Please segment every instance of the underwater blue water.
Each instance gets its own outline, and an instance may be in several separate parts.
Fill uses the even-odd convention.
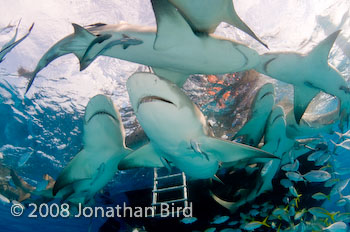
[[[125,80],[135,71],[145,70],[145,67],[114,59],[98,58],[86,72],[79,72],[78,62],[71,55],[56,61],[39,74],[34,90],[26,97],[22,97],[27,80],[17,74],[18,67],[33,68],[43,53],[57,41],[71,32],[71,21],[84,25],[99,22],[114,23],[121,20],[146,25],[154,25],[154,20],[150,5],[142,1],[116,1],[102,1],[98,4],[94,1],[87,1],[83,8],[81,2],[61,1],[62,5],[48,1],[40,1],[36,7],[27,7],[32,1],[7,1],[8,9],[2,15],[1,26],[5,26],[9,22],[24,17],[22,31],[35,20],[36,26],[32,34],[18,49],[13,51],[0,67],[0,151],[3,156],[0,160],[5,166],[13,169],[26,181],[33,186],[42,187],[44,174],[48,174],[56,179],[62,169],[82,147],[82,130],[84,109],[89,98],[99,93],[103,93],[111,97],[120,108],[124,124],[128,135],[134,131],[137,124],[126,95]],[[289,1],[287,5],[281,2],[236,1],[241,2],[242,14],[249,25],[255,25],[255,30],[264,40],[268,41],[272,52],[282,50],[307,52],[318,40],[342,27],[343,31],[329,57],[330,62],[337,67],[346,79],[350,79],[349,31],[343,29],[350,25],[347,0],[336,1],[332,3]],[[185,85],[185,91],[201,109],[212,125],[217,136],[231,139],[237,128],[244,123],[249,113],[250,102],[258,87],[267,81],[275,83],[276,93],[276,102],[293,98],[292,86],[266,78],[262,83],[254,83],[235,90],[230,89],[230,85],[236,82],[235,77],[229,76],[220,78],[228,81],[222,84],[210,83],[201,76],[195,76]],[[10,212],[11,204],[0,203],[0,231],[35,231],[39,232],[54,231],[97,231],[106,219],[98,218],[93,220],[82,218],[28,218],[30,208],[20,217],[13,217]],[[140,169],[126,172],[120,172],[106,188],[105,193],[115,197],[109,200],[115,203],[127,201],[124,192],[152,187],[153,171]],[[337,108],[337,99],[321,94],[310,107],[311,112],[321,114]],[[222,25],[217,34],[243,41],[261,51],[254,41],[246,35],[227,29],[227,25]],[[338,167],[345,168],[350,167],[350,150],[338,148],[336,157]],[[337,197],[327,202],[322,205],[329,211],[347,212],[346,208],[336,206]],[[322,135],[329,148],[333,147],[331,140],[335,141],[339,138],[334,133]],[[246,96],[240,98],[236,96],[223,101],[222,97],[229,91],[237,91]],[[13,30],[9,30],[1,35],[1,43],[9,38]],[[99,205],[107,205],[99,194]],[[350,195],[349,186],[343,191],[343,195]],[[115,9],[110,13],[103,12],[106,8]],[[262,14],[268,14],[272,17],[267,18]],[[350,178],[349,174],[341,179]],[[340,130],[335,126],[335,132]],[[238,100],[243,102],[237,105]]]

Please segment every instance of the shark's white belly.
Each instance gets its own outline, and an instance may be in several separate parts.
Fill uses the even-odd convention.
[[[195,142],[197,137],[204,136],[203,125],[197,120],[193,116],[189,109],[185,107],[181,109],[181,114],[174,114],[174,111],[167,109],[175,106],[168,104],[164,104],[162,108],[162,114],[157,114],[157,110],[159,110],[159,103],[155,102],[150,102],[140,106],[137,113],[137,117],[142,127],[154,146],[156,146],[162,153],[161,155],[177,167],[188,175],[194,178],[203,179],[210,178],[214,176],[218,168],[218,161],[213,157],[195,151],[191,144],[191,141]]]
[[[155,38],[155,33],[146,33],[124,32],[120,32],[112,34],[116,39],[121,38],[123,33],[136,38],[142,40],[142,44],[128,47],[127,49],[123,49],[122,46],[115,46],[103,52],[101,55],[117,58],[149,66],[156,67],[189,74],[194,74],[198,73],[207,74],[215,74],[230,73],[250,69],[257,65],[260,60],[257,52],[243,45],[237,44],[230,41],[212,38],[212,37],[195,38],[190,41],[183,41],[172,48],[164,50],[154,50],[153,45]]]

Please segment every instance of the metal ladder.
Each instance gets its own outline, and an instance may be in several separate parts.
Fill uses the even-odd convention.
[[[169,207],[181,204],[182,210],[180,211],[176,211],[176,215],[181,215],[184,208],[188,207],[188,192],[186,178],[185,173],[178,170],[176,172],[161,176],[159,174],[161,168],[154,168],[154,184],[152,192],[152,207],[154,207],[156,214],[153,216],[158,217],[163,216],[157,212],[157,208],[163,204],[167,204]],[[166,194],[170,194],[177,192],[176,197],[171,199],[166,199],[162,200],[160,196]],[[182,190],[182,194],[178,193]],[[168,215],[171,216],[173,215]]]

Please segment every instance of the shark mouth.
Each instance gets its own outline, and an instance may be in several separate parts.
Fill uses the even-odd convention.
[[[262,96],[261,96],[259,100],[260,100],[269,95],[275,96],[274,95],[274,93],[272,92],[268,92],[266,93]]]
[[[113,115],[110,113],[106,111],[99,111],[95,112],[93,115],[92,114],[86,122],[87,125],[91,120],[92,118],[98,115],[107,115],[111,117],[116,121],[118,122],[117,118]]]
[[[283,120],[284,116],[283,114],[279,114],[277,115],[276,115],[272,122],[273,123],[274,123],[280,118],[282,118]]]
[[[165,102],[165,103],[174,105],[176,108],[176,104],[172,102],[171,101],[158,96],[147,96],[143,98],[139,101],[137,109],[140,105],[144,103],[151,102]]]

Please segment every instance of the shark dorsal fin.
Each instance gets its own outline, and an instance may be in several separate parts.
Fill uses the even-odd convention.
[[[72,25],[74,29],[74,33],[76,36],[83,37],[90,37],[94,38],[95,36],[86,29],[79,25],[74,23],[72,23]]]
[[[187,37],[193,37],[195,36],[190,26],[187,22],[174,6],[167,0],[151,0],[152,5],[155,15],[157,23],[157,33],[156,38],[154,44],[154,49],[161,50],[165,50],[173,47],[180,43],[184,43],[184,41],[188,41]]]
[[[338,36],[341,31],[342,30],[338,30],[330,35],[322,41],[315,47],[314,47],[310,53],[310,56],[316,58],[312,60],[319,60],[323,63],[328,63],[328,56],[333,45]]]

